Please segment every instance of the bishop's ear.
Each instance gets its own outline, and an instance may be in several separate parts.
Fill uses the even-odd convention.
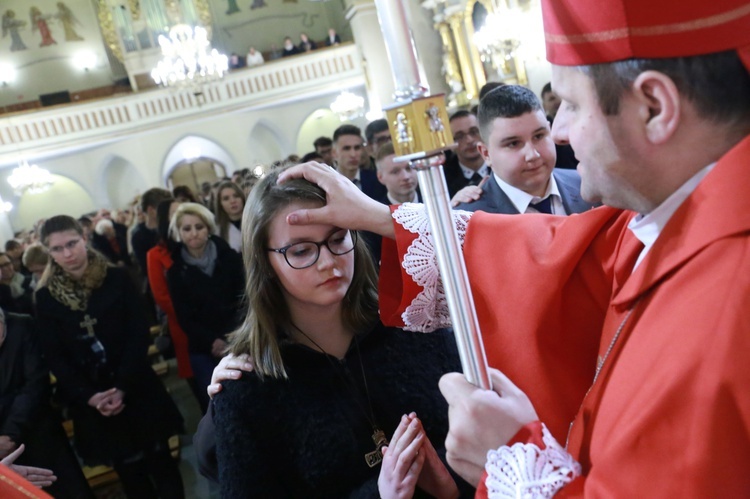
[[[653,144],[661,144],[670,139],[678,127],[681,116],[681,105],[680,94],[672,79],[663,73],[657,71],[649,70],[642,73],[636,78],[632,85],[632,94],[640,104],[642,110],[641,115],[644,120],[646,136]]]

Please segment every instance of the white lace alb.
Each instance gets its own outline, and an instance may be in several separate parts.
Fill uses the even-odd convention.
[[[451,325],[449,311],[440,276],[430,224],[424,204],[402,203],[392,214],[393,219],[405,229],[419,236],[410,245],[403,259],[402,265],[407,274],[423,289],[401,315],[405,325],[404,329],[411,331],[426,332]],[[468,222],[473,213],[464,211],[453,211],[452,215],[461,246],[463,246]]]
[[[581,466],[558,443],[544,425],[542,425],[543,442],[546,448],[542,451],[537,445],[517,443],[511,446],[504,446],[488,452],[486,465],[488,498],[493,499],[507,498],[524,499],[551,498],[563,487],[581,474]]]

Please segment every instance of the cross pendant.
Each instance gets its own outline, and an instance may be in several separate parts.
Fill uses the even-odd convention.
[[[364,455],[367,464],[371,468],[381,463],[383,458],[382,447],[387,445],[388,441],[383,431],[377,428],[376,427],[371,437],[376,446],[375,450]]]
[[[93,326],[97,324],[99,320],[92,318],[87,314],[86,314],[83,321],[78,325],[82,328],[87,330],[87,334],[91,337],[95,336],[95,334]]]

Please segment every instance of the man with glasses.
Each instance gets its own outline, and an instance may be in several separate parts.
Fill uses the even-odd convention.
[[[449,195],[452,199],[462,188],[470,185],[475,186],[491,173],[489,166],[485,163],[485,159],[479,151],[478,145],[481,141],[479,125],[476,116],[468,111],[463,110],[455,113],[449,118],[449,123],[454,140],[457,144],[457,148],[448,157],[444,165],[444,169]]]
[[[387,119],[378,119],[369,123],[365,129],[366,147],[370,160],[370,166],[374,168],[379,149],[384,145],[393,142],[388,127]]]

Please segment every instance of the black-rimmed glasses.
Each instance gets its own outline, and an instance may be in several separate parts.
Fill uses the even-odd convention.
[[[307,268],[315,264],[318,260],[320,255],[321,247],[326,246],[331,254],[339,256],[349,253],[354,249],[357,237],[356,232],[343,229],[334,233],[326,240],[321,242],[305,241],[292,244],[278,249],[272,248],[267,248],[268,251],[282,254],[289,266],[295,269],[302,269]]]

